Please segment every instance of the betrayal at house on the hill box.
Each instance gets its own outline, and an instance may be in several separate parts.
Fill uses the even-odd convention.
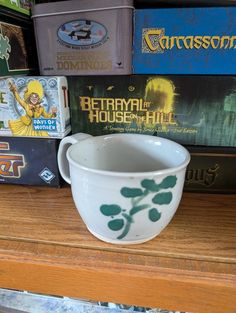
[[[126,132],[147,134],[165,137],[183,144],[193,145],[224,146],[236,147],[236,76],[169,76],[147,75],[129,75],[131,76],[68,77],[68,81],[71,115],[72,133],[85,132],[95,135]]]

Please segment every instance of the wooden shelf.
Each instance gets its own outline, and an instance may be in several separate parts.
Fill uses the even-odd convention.
[[[74,206],[69,186],[59,189],[36,187],[0,185],[0,287],[15,289],[47,294],[75,297],[82,299],[105,301],[149,307],[155,307],[199,313],[210,313],[235,312],[236,304],[235,296],[236,290],[236,195],[223,195],[184,193],[183,198],[175,216],[166,229],[156,238],[143,244],[127,246],[107,244],[95,238],[88,232]]]

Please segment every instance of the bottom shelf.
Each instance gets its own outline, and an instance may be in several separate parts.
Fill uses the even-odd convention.
[[[2,185],[0,189],[1,204],[0,209],[1,214],[0,233],[0,287],[14,289],[25,290],[38,293],[72,297],[89,300],[128,304],[146,307],[155,307],[199,313],[211,313],[234,312],[236,305],[235,295],[236,291],[236,195],[221,195],[184,193],[181,203],[173,219],[166,229],[156,238],[146,243],[132,246],[112,245],[101,241],[92,236],[87,230],[75,208],[69,187],[58,189],[34,187]]]
[[[140,307],[128,306],[110,303],[105,303],[89,301],[85,301],[73,298],[51,296],[29,293],[30,292],[0,289],[0,312],[9,313],[32,313],[39,312],[54,313],[56,312],[65,313],[131,313],[143,312],[144,313],[176,313],[174,312],[169,312],[159,309],[152,309]]]

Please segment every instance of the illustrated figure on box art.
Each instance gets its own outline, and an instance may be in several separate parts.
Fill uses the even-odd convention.
[[[42,99],[44,95],[44,91],[41,83],[37,80],[33,80],[28,83],[25,91],[24,92],[24,96],[22,99],[19,94],[16,86],[11,82],[9,82],[9,88],[17,102],[22,106],[26,114],[15,120],[10,120],[8,123],[13,135],[18,136],[38,136],[47,137],[48,133],[45,131],[37,131],[33,129],[32,120],[34,118],[41,118],[39,117],[48,118],[55,118],[57,114],[57,107],[52,107],[50,113],[47,113],[42,103]]]
[[[146,122],[145,127],[147,127],[155,129],[156,127],[164,132],[168,130],[168,127],[172,125],[176,125],[176,122],[174,118],[174,100],[176,95],[175,91],[175,87],[173,83],[168,79],[163,78],[159,77],[150,77],[147,81],[145,88],[145,95],[144,97],[145,101],[150,103],[149,111],[146,115]]]
[[[156,77],[151,77],[147,82],[145,89],[145,101],[151,101],[152,105],[149,109],[152,111],[157,111],[161,112],[166,113],[172,112],[174,109],[174,98],[176,94],[175,91],[175,87],[173,83],[169,80],[164,78]]]

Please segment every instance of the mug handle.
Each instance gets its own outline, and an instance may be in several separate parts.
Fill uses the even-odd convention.
[[[83,133],[78,133],[73,135],[64,137],[60,142],[57,156],[58,166],[60,173],[64,180],[69,184],[71,184],[69,169],[69,165],[68,161],[66,157],[66,153],[69,147],[74,144],[78,142],[86,139],[92,137],[91,135]]]

